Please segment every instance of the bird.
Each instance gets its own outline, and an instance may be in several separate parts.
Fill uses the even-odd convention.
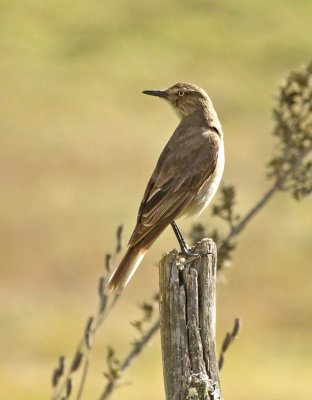
[[[180,245],[182,254],[193,254],[191,249],[186,243],[176,223],[177,219],[183,216],[195,218],[205,209],[215,195],[221,180],[224,168],[224,145],[221,125],[211,99],[203,89],[193,84],[187,83],[178,83],[167,89],[161,90],[145,90],[141,93],[162,98],[171,105],[179,118],[180,122],[162,152],[150,179],[148,183],[139,208],[136,225],[130,238],[126,252],[118,266],[113,273],[108,283],[110,289],[120,293],[129,282],[149,248],[166,228],[171,225]]]

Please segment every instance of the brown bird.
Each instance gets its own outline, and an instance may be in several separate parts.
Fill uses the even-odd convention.
[[[190,254],[190,250],[183,238],[175,222],[176,219],[182,216],[198,216],[209,203],[217,191],[224,170],[224,149],[222,128],[211,100],[204,90],[192,84],[179,83],[165,90],[147,90],[142,92],[149,95],[161,97],[171,104],[180,118],[180,123],[162,152],[145,191],[138,213],[137,222],[129,242],[127,251],[109,281],[109,288],[121,291],[128,283],[147,251],[167,226],[171,224],[177,237],[183,253]]]

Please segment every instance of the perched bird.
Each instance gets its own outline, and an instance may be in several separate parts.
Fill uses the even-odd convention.
[[[137,222],[129,242],[126,253],[110,279],[109,287],[119,292],[126,286],[142,260],[147,251],[167,226],[171,224],[179,242],[183,253],[190,254],[191,250],[186,244],[175,222],[180,216],[198,216],[209,203],[217,191],[224,170],[224,149],[222,128],[211,100],[204,90],[192,84],[179,83],[165,90],[149,90],[143,91],[144,94],[156,96],[166,100],[174,109],[180,119],[179,124],[160,156],[155,169],[147,185],[138,213]]]

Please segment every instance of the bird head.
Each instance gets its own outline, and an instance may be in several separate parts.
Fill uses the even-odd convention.
[[[186,83],[178,83],[173,86],[167,89],[163,90],[146,90],[142,93],[155,96],[162,98],[166,100],[171,104],[178,116],[182,119],[188,116],[197,112],[206,112],[213,108],[212,103],[209,97],[204,90],[200,88],[195,85]]]

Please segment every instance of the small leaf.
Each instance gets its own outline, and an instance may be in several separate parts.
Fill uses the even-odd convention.
[[[71,367],[71,372],[75,372],[79,367],[80,366],[84,356],[85,355],[81,352],[77,352],[75,356],[74,360]]]
[[[87,323],[85,331],[85,342],[88,349],[92,349],[91,348],[93,344],[93,328],[94,318],[92,317],[90,317]]]
[[[72,378],[68,378],[66,382],[66,397],[68,398],[71,394],[73,385],[72,380]]]

